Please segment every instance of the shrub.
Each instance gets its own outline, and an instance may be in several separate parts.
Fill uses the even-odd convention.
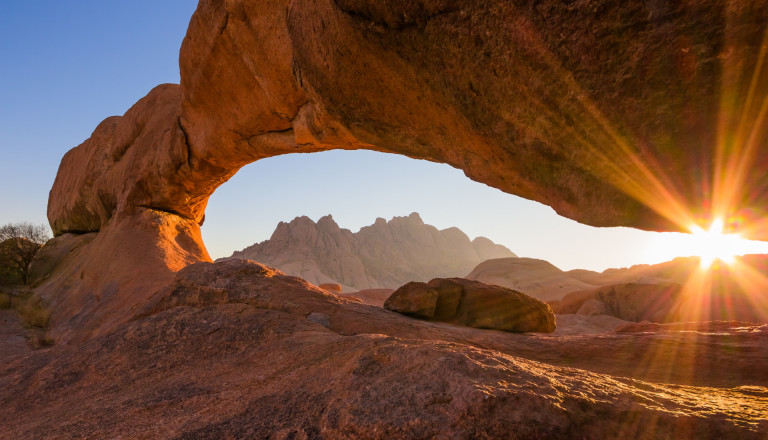
[[[26,223],[11,223],[0,227],[0,283],[11,284],[20,282],[26,284],[28,280],[28,275],[30,264],[40,248],[50,238],[48,228],[43,225],[36,225]]]

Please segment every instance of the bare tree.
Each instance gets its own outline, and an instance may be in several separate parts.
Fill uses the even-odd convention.
[[[0,272],[3,268],[7,272],[18,277],[24,284],[28,284],[28,274],[30,265],[35,255],[45,242],[50,238],[49,229],[44,225],[36,225],[26,222],[20,223],[11,223],[0,227]]]

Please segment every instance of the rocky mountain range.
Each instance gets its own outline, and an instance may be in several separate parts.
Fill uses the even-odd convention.
[[[454,227],[440,230],[423,222],[418,213],[413,213],[408,216],[395,217],[388,221],[382,218],[354,233],[347,229],[340,228],[330,215],[322,217],[316,223],[306,216],[298,217],[290,222],[280,222],[270,239],[253,245],[233,254],[230,258],[249,259],[277,268],[290,275],[301,277],[314,284],[339,283],[345,292],[375,288],[396,288],[410,281],[426,281],[440,277],[461,277],[473,270],[479,263],[491,259],[513,257],[517,256],[507,248],[484,237],[478,237],[472,240],[459,229]]]

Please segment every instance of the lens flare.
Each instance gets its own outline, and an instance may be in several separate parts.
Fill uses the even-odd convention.
[[[729,234],[725,233],[725,225],[722,218],[717,218],[713,220],[709,230],[705,230],[696,225],[692,226],[691,230],[694,240],[692,254],[700,257],[700,265],[702,269],[706,269],[712,266],[715,261],[721,261],[727,264],[732,264],[735,260],[735,256],[743,253],[744,240],[737,234]]]
[[[690,233],[658,233],[649,241],[644,259],[646,263],[653,264],[661,263],[680,257],[699,257],[701,269],[710,269],[714,263],[719,262],[729,265],[733,264],[736,256],[752,254],[768,254],[768,242],[754,241],[743,239],[740,234],[731,233],[730,220],[727,224],[720,218],[715,218],[707,230],[697,225],[688,226]]]

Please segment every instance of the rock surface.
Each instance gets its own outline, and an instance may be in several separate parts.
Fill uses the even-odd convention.
[[[32,347],[28,341],[26,332],[18,316],[14,311],[6,309],[0,309],[0,360],[10,359],[19,356],[27,355],[32,352]]]
[[[169,280],[181,261],[209,261],[199,231],[209,196],[244,165],[274,155],[334,149],[369,149],[451,164],[470,178],[553,207],[561,215],[596,226],[631,226],[655,230],[680,230],[718,215],[743,219],[735,224],[745,236],[768,239],[768,182],[763,176],[766,140],[764,103],[768,94],[768,64],[761,63],[768,1],[670,3],[645,1],[514,4],[505,0],[456,2],[341,0],[308,1],[200,0],[180,52],[181,85],[158,85],[121,117],[110,117],[100,124],[89,139],[65,155],[50,193],[48,215],[54,234],[99,232],[105,236],[84,247],[80,257],[89,273],[101,275],[83,292],[107,298],[118,285],[121,296],[143,295],[156,280]],[[137,232],[154,227],[146,211],[166,213],[184,226],[144,242],[149,253],[164,253],[169,263],[133,254],[112,265],[109,250],[95,243],[119,243],[119,231],[131,224]],[[45,292],[62,292],[83,272],[73,271],[48,279]],[[82,313],[78,320],[101,319],[98,314]],[[76,316],[62,312],[59,323]],[[112,327],[104,320],[87,325]],[[134,277],[146,269],[152,275]]]
[[[570,292],[592,289],[600,285],[600,281],[585,282],[568,272],[564,272],[547,261],[530,258],[501,258],[482,262],[464,277],[467,279],[474,280],[488,284],[497,285],[520,291],[544,301],[558,300]]]
[[[447,163],[463,170],[470,178],[549,205],[564,216],[598,226],[620,225],[656,229],[682,229],[699,217],[743,215],[745,235],[765,238],[766,184],[760,171],[766,132],[761,104],[768,95],[768,67],[759,63],[765,28],[768,0],[724,4],[713,0],[673,5],[643,1],[564,4],[555,1],[527,5],[504,2],[415,2],[400,0],[381,6],[369,0],[319,2],[275,0],[269,2],[201,0],[180,52],[181,86],[160,86],[120,118],[105,119],[86,143],[66,156],[50,197],[49,216],[55,233],[96,231],[115,213],[127,214],[139,206],[168,211],[201,223],[209,194],[245,164],[279,154],[342,148],[365,148]],[[744,127],[757,127],[747,135]]]
[[[389,298],[384,302],[384,308],[406,315],[418,318],[434,318],[438,302],[440,296],[437,290],[422,282],[410,282],[395,290]]]
[[[479,328],[492,329],[516,332],[553,332],[555,328],[555,317],[548,305],[536,299],[519,292],[499,286],[494,286],[459,278],[435,279],[428,283],[416,282],[408,283],[394,291],[384,304],[384,308],[400,313],[418,318],[428,319]]]
[[[630,283],[606,286],[592,291],[582,293],[586,299],[578,308],[576,314],[604,314],[613,316],[624,320],[636,322],[648,321],[658,323],[673,322],[680,321],[681,312],[679,308],[681,304],[682,285],[676,284],[649,284]],[[579,295],[580,291],[574,294]]]
[[[485,259],[516,256],[510,250],[483,237],[472,240],[457,228],[439,230],[433,226],[425,224],[417,213],[404,217],[395,217],[388,221],[380,218],[372,225],[364,227],[355,233],[339,227],[330,215],[320,218],[317,223],[306,217],[298,217],[288,223],[280,222],[269,240],[255,244],[233,254],[231,258],[249,259],[275,267],[288,274],[301,277],[315,284],[339,283],[346,292],[374,288],[396,288],[410,281],[427,281],[436,277],[463,276]]]
[[[57,343],[85,340],[96,335],[107,334],[134,317],[138,307],[144,304],[148,297],[174,279],[175,272],[192,263],[210,258],[202,245],[198,224],[172,214],[149,209],[141,209],[134,215],[113,217],[100,233],[54,237],[53,247],[72,247],[64,256],[54,253],[61,258],[54,271],[42,276],[43,280],[35,289],[35,295],[41,298],[51,311],[51,335]],[[43,258],[50,253],[41,250]]]
[[[551,309],[547,304],[519,292],[498,286],[492,286],[474,281],[459,279],[450,279],[462,286],[463,293],[456,312],[455,321],[472,327],[494,329],[516,332],[553,332],[556,326],[555,317]]]
[[[98,336],[78,345],[61,345],[0,361],[0,397],[8,423],[0,424],[0,438],[225,438],[410,438],[417,437],[558,438],[763,439],[768,426],[764,415],[768,409],[766,328],[742,323],[718,323],[717,329],[665,327],[618,333],[563,335],[518,335],[415,320],[337,296],[273,269],[243,260],[212,264],[199,262],[180,271],[173,282],[150,297],[135,319],[108,335]]]
[[[326,283],[324,284],[319,284],[318,287],[330,291],[334,293],[341,293],[342,289],[341,285],[334,283]]]
[[[382,307],[387,299],[389,298],[394,291],[394,289],[366,289],[359,291],[350,293],[343,295],[345,296],[357,298],[367,304]]]

